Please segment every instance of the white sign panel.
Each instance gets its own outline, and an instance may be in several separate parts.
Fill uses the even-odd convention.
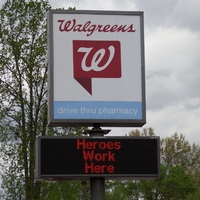
[[[49,125],[58,126],[78,126],[82,125],[89,126],[97,123],[103,126],[124,126],[131,127],[144,125],[146,121],[145,98],[144,63],[144,40],[143,17],[143,12],[96,11],[60,10],[50,10],[49,15],[48,29],[49,65]]]

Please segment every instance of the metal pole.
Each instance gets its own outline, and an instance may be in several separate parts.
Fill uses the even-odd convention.
[[[105,200],[105,178],[90,178],[90,194],[91,200]]]
[[[94,178],[90,178],[90,196],[91,200],[105,200],[105,178],[99,177],[92,177]],[[94,137],[97,136],[97,137],[100,136],[104,136],[104,134],[106,134],[111,130],[103,130],[101,129],[99,124],[94,124],[94,128],[91,130],[90,130],[86,132],[90,134],[89,135]]]

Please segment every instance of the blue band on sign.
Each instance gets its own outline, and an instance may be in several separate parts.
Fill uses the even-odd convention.
[[[142,102],[138,102],[114,101],[54,101],[54,119],[124,119],[131,119],[135,119],[137,120],[142,119]]]

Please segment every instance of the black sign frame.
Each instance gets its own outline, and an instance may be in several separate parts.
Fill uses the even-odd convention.
[[[152,179],[160,177],[160,138],[156,136],[156,137],[109,137],[104,136],[100,137],[71,137],[69,136],[57,137],[39,136],[36,141],[36,153],[35,157],[36,163],[35,176],[36,180],[88,180],[92,177],[104,177],[108,180],[113,180],[120,179],[118,180],[139,179]]]

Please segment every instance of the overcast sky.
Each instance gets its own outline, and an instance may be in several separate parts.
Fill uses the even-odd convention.
[[[71,1],[55,0],[50,0],[50,5],[54,8],[61,8],[76,7],[77,10],[109,10],[132,11],[144,11],[145,41],[146,94],[147,114],[147,123],[143,127],[152,127],[157,135],[161,137],[170,136],[176,132],[184,134],[190,142],[194,142],[200,145],[200,10],[200,0],[170,0],[166,1],[154,0],[108,0],[104,1],[100,0],[75,0]],[[109,136],[123,135],[135,128],[112,128]]]

